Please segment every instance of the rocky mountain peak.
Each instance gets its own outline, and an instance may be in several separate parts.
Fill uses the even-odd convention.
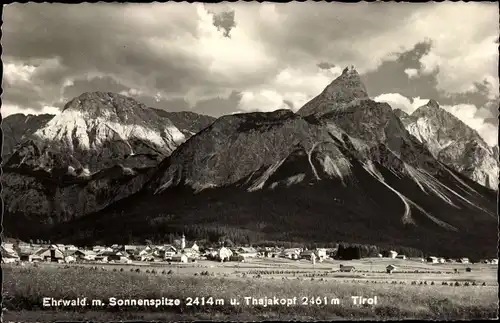
[[[427,107],[437,109],[439,108],[439,105],[436,100],[430,99],[426,105]]]
[[[442,133],[441,137],[457,138],[465,138],[468,140],[476,140],[480,142],[485,146],[487,145],[477,132],[468,126],[462,121],[456,117],[451,113],[440,107],[436,101],[431,99],[427,104],[420,107],[411,114],[412,119],[416,120],[420,119],[420,123],[426,122],[434,128],[436,132]]]
[[[334,80],[323,90],[323,92],[304,105],[304,106],[296,112],[300,115],[305,116],[313,114],[320,115],[330,112],[343,107],[355,101],[365,100],[369,98],[366,88],[361,79],[359,74],[353,66],[349,66],[344,69],[341,75]]]
[[[150,112],[144,104],[138,102],[130,97],[110,92],[86,92],[71,100],[64,106],[62,112],[70,113],[72,112],[81,113],[86,116],[92,118],[103,117],[115,121],[127,123],[127,120],[134,115],[143,114]],[[148,113],[153,117],[154,113]]]
[[[402,118],[409,117],[409,114],[404,111],[400,109],[394,109],[393,111],[395,115],[399,118]]]
[[[477,132],[451,113],[440,107],[438,103],[432,99],[427,104],[420,107],[416,110],[407,118],[401,118],[407,130],[428,148],[431,153],[439,160],[450,166],[457,171],[479,183],[493,189],[497,189],[498,183],[498,159],[495,155],[495,151],[490,147],[487,144]]]

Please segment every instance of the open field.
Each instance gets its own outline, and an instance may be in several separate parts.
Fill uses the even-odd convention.
[[[84,265],[42,264],[35,268],[31,263],[24,266],[4,265],[4,307],[8,309],[4,314],[4,321],[46,321],[72,319],[88,319],[106,321],[117,319],[163,319],[234,320],[238,317],[242,320],[289,320],[293,318],[304,320],[325,319],[401,319],[405,318],[444,319],[496,318],[498,305],[497,265],[483,264],[430,264],[407,260],[381,259],[365,259],[347,262],[331,260],[314,265],[308,262],[282,259],[254,259],[245,263],[200,261],[193,264],[88,264]],[[179,299],[179,306],[129,306],[117,308],[109,302],[112,297],[119,299],[159,299],[163,298]],[[101,300],[105,305],[82,307],[42,307],[42,297],[67,300],[85,297],[89,300]],[[245,297],[297,299],[294,304],[265,306],[246,304]],[[377,297],[377,304],[354,305],[351,296]],[[339,263],[356,266],[357,273],[338,273]],[[397,265],[401,273],[385,274],[385,266],[390,263]],[[189,304],[188,297],[208,300],[204,305]],[[303,304],[303,296],[308,298],[307,305]],[[209,296],[215,302],[207,305]],[[467,266],[471,268],[472,272],[464,272]],[[232,299],[240,304],[231,304]]]

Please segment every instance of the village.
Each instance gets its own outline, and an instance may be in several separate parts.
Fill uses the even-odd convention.
[[[303,248],[291,248],[239,246],[226,247],[222,245],[217,248],[207,248],[198,245],[195,241],[187,243],[184,235],[172,244],[154,245],[122,245],[114,244],[110,246],[97,245],[90,248],[79,248],[73,245],[25,242],[20,241],[13,243],[2,242],[1,249],[2,263],[35,263],[39,262],[66,263],[136,264],[161,263],[195,263],[202,260],[218,262],[252,262],[252,259],[278,258],[296,261],[306,261],[312,264],[327,262],[329,260],[338,259],[337,254],[338,248],[317,248],[310,250]],[[425,258],[410,258],[391,250],[383,254],[377,254],[378,258],[382,258],[398,260],[409,260],[432,264],[470,264],[469,258],[453,259],[431,256]],[[498,265],[498,258],[480,260],[482,264]],[[345,266],[341,264],[339,270],[345,272],[357,270],[354,266]],[[398,269],[396,265],[390,263],[386,268],[388,274]]]
[[[349,303],[352,296],[378,293],[380,306],[366,309],[375,313],[385,306],[393,306],[394,302],[403,302],[403,307],[411,309],[416,302],[430,301],[437,306],[452,296],[454,300],[444,311],[457,307],[486,305],[478,310],[487,314],[498,293],[498,259],[485,259],[477,262],[464,257],[451,259],[437,256],[418,257],[405,255],[389,249],[369,254],[349,253],[353,248],[340,244],[334,248],[290,248],[271,246],[230,245],[227,241],[206,245],[200,241],[189,241],[183,236],[169,244],[98,245],[86,247],[79,247],[69,244],[55,244],[48,241],[25,242],[19,241],[2,243],[1,250],[8,307],[15,310],[25,302],[25,295],[30,295],[29,306],[39,306],[41,298],[49,295],[55,299],[75,299],[80,295],[105,302],[112,298],[127,300],[131,295],[139,299],[160,299],[166,295],[188,301],[192,295],[202,295],[194,302],[208,302],[215,307],[227,306],[229,298],[244,296],[260,298],[269,295],[296,296],[309,303],[309,295],[326,295],[330,301],[342,299],[342,306],[324,307],[341,314],[359,310],[358,305]],[[270,313],[289,310],[281,307],[270,309]],[[91,306],[89,312],[100,314],[104,313]],[[45,310],[34,311],[32,315],[45,315]],[[243,306],[241,310],[254,308]],[[199,307],[200,315],[204,313]]]

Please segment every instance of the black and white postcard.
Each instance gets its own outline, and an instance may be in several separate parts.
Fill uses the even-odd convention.
[[[14,3],[3,6],[1,126],[2,130],[2,314],[4,322],[99,321],[248,321],[389,320],[398,319],[449,320],[494,319],[498,318],[498,227],[497,200],[499,180],[498,112],[499,102],[499,3],[447,2],[412,3],[380,2],[310,2],[132,3]]]

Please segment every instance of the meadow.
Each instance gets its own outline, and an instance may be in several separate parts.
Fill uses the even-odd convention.
[[[451,274],[452,270],[440,274],[422,270],[422,275],[411,272],[390,275],[375,271],[370,263],[372,272],[342,273],[333,271],[330,264],[322,264],[312,268],[303,264],[291,264],[286,268],[262,264],[257,261],[253,264],[198,264],[194,266],[141,266],[121,265],[94,266],[38,265],[16,266],[4,265],[3,304],[5,321],[46,321],[76,319],[106,321],[118,319],[167,320],[193,319],[204,320],[283,320],[298,319],[302,320],[369,319],[383,320],[390,319],[435,319],[444,320],[467,319],[489,319],[498,317],[498,285],[494,273],[497,268],[477,267],[476,273]],[[121,299],[155,299],[168,298],[181,300],[179,306],[109,306],[110,297]],[[89,300],[101,300],[108,305],[79,307],[42,307],[43,296],[67,300],[85,297]],[[262,298],[267,297],[289,298],[297,297],[297,305],[280,305],[262,306],[245,304],[244,297]],[[351,296],[377,297],[377,305],[354,305]],[[188,306],[186,299],[190,298],[213,298],[214,304]],[[302,297],[326,299],[328,304],[301,304]],[[329,303],[333,299],[341,300],[339,304]],[[238,305],[229,303],[231,299],[239,301]]]

